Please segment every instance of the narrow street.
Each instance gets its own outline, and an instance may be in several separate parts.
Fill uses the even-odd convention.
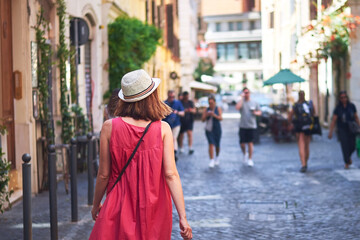
[[[184,190],[188,218],[193,228],[194,234],[194,239],[344,239],[359,239],[360,233],[360,217],[357,210],[360,205],[360,178],[359,159],[353,155],[354,165],[351,170],[343,170],[343,164],[340,146],[336,139],[328,140],[326,130],[322,137],[314,136],[310,148],[310,156],[308,172],[304,174],[299,172],[300,164],[296,143],[275,143],[270,136],[262,136],[259,144],[255,145],[253,161],[255,165],[252,169],[242,164],[241,152],[238,142],[238,119],[233,118],[236,114],[225,114],[222,123],[223,133],[220,156],[221,162],[220,166],[213,169],[208,168],[207,144],[204,132],[204,123],[196,122],[194,131],[196,152],[191,156],[185,155],[181,156],[178,162],[178,169],[180,173]],[[175,216],[173,226],[173,239],[181,239],[178,230],[178,225]]]
[[[262,136],[260,143],[256,145],[253,158],[255,166],[251,168],[242,164],[238,138],[238,115],[233,111],[224,114],[225,118],[222,122],[223,134],[221,145],[221,162],[219,167],[209,170],[208,163],[207,143],[204,132],[204,123],[196,121],[194,131],[194,155],[188,155],[186,148],[184,154],[180,155],[177,166],[182,180],[188,219],[193,229],[194,239],[214,240],[223,239],[360,239],[360,218],[358,211],[360,204],[360,160],[353,156],[354,164],[350,170],[343,170],[343,165],[340,147],[336,139],[328,140],[325,132],[322,137],[314,136],[312,143],[308,172],[304,174],[299,172],[300,165],[296,143],[275,143],[270,136]],[[87,189],[86,174],[78,174],[79,210],[79,223],[70,223],[70,195],[66,195],[62,181],[58,186],[58,205],[59,239],[87,239],[93,226],[90,214],[90,207],[86,205]],[[50,239],[49,209],[48,192],[44,192],[33,198],[33,239]],[[2,240],[22,239],[22,203],[18,202],[11,210],[0,215],[0,231]],[[172,240],[180,239],[176,210],[174,207]]]

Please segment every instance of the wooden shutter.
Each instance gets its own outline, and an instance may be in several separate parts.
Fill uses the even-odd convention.
[[[168,4],[167,6],[166,4],[166,15],[167,37],[167,47],[169,48],[173,48],[174,44],[174,37],[173,20],[173,6],[172,4]]]

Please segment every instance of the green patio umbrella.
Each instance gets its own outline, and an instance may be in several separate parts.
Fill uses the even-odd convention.
[[[279,84],[284,84],[284,85],[297,82],[302,82],[306,81],[302,78],[298,76],[293,73],[288,69],[282,69],[276,74],[275,75],[264,82],[264,86],[267,85]]]

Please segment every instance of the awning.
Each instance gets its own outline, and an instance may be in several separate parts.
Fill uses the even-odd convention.
[[[263,85],[271,85],[280,83],[281,84],[288,84],[298,82],[302,82],[306,81],[302,78],[298,76],[293,73],[288,69],[282,69],[276,74],[272,77],[263,83],[265,84]]]
[[[211,85],[196,81],[192,81],[191,83],[190,81],[190,88],[196,90],[200,90],[204,91],[213,92],[215,93],[217,91],[217,87]]]
[[[238,79],[232,77],[214,76],[202,75],[201,78],[202,81],[207,83],[216,84],[214,85],[227,84],[237,84],[242,82]]]

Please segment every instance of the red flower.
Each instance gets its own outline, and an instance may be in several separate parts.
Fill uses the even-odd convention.
[[[330,40],[333,41],[335,40],[335,35],[331,35]]]
[[[348,72],[346,74],[346,78],[349,79],[350,79],[352,75],[350,74],[352,73]]]

